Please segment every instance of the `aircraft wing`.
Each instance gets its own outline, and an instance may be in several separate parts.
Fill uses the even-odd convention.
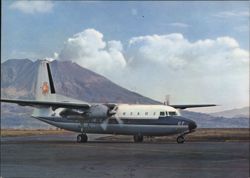
[[[78,109],[89,109],[91,105],[87,103],[83,102],[67,102],[59,101],[46,101],[28,100],[23,100],[5,99],[1,99],[1,102],[12,103],[19,104],[17,105],[24,106],[28,106],[41,108],[42,107],[52,107],[54,109],[61,108]]]
[[[214,104],[195,104],[191,105],[168,105],[177,109],[181,109],[192,108],[201,107],[205,107],[218,106]]]

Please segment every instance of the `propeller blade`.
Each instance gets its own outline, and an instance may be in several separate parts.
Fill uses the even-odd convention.
[[[116,115],[115,114],[115,118],[119,124],[123,124],[123,121]]]
[[[106,131],[108,125],[109,119],[110,118],[108,118],[104,120],[101,124],[102,129]]]

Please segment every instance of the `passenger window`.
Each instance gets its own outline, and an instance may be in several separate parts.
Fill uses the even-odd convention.
[[[126,112],[123,112],[123,115],[126,115]]]
[[[172,111],[168,113],[170,114],[168,115],[173,116],[178,114],[174,111]]]
[[[148,112],[145,112],[145,115],[148,115]]]
[[[166,116],[168,116],[168,112],[166,110]]]
[[[165,112],[160,112],[160,116],[165,116]]]
[[[156,112],[154,112],[153,115],[156,115]]]
[[[131,111],[130,115],[132,116],[133,114]]]
[[[139,111],[137,114],[138,115],[140,115]]]

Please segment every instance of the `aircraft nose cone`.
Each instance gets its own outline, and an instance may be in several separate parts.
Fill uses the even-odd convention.
[[[189,126],[189,130],[193,130],[197,128],[197,126],[195,122],[193,121],[192,121],[187,125]]]

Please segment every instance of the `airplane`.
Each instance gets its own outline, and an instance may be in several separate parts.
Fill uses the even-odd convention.
[[[56,93],[49,61],[45,59],[40,61],[37,78],[36,87],[36,96],[35,100],[7,99],[1,99],[1,102],[14,103],[23,106],[35,107],[31,116],[32,117],[39,120],[59,128],[80,133],[76,139],[78,143],[88,142],[87,133],[106,134],[128,135],[132,135],[134,139],[134,142],[143,142],[144,136],[159,136],[178,135],[176,139],[177,143],[185,143],[185,135],[194,132],[197,127],[196,123],[192,120],[186,118],[181,115],[178,109],[182,109],[198,107],[204,107],[217,106],[213,104],[179,105],[161,104],[150,105],[142,104],[106,103],[91,103],[67,97]]]

